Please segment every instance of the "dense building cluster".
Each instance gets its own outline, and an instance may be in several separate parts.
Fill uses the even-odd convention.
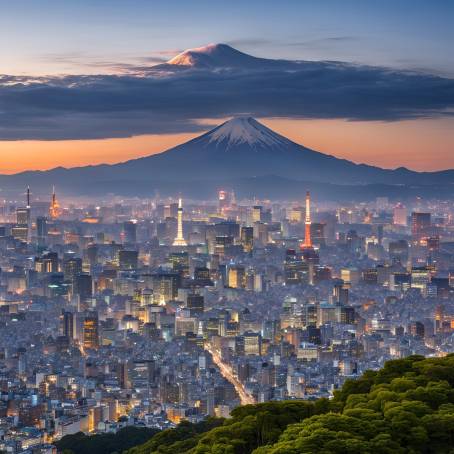
[[[0,210],[0,449],[12,453],[29,452],[52,453],[55,441],[67,434],[114,432],[127,425],[167,428],[186,420],[197,422],[209,415],[226,417],[239,404],[332,396],[348,378],[357,377],[368,369],[378,369],[387,360],[417,354],[441,356],[454,349],[454,204],[437,200],[390,201],[382,196],[373,202],[342,204],[313,200],[308,192],[305,201],[236,200],[232,191],[221,190],[216,201],[143,199],[71,200],[58,201],[54,190],[51,201],[34,200],[28,189],[24,203],[5,201]]]

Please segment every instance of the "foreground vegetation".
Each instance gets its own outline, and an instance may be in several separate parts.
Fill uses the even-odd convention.
[[[389,362],[379,371],[368,371],[358,380],[348,381],[332,400],[272,402],[235,408],[230,419],[210,419],[198,425],[186,423],[175,429],[162,431],[143,444],[127,450],[127,454],[242,454],[361,453],[385,454],[398,453],[419,453],[454,454],[454,354],[443,358],[427,358],[416,356]]]
[[[156,429],[131,427],[123,428],[114,434],[109,433],[96,435],[92,436],[88,436],[81,432],[73,435],[69,435],[65,436],[56,443],[58,451],[67,454],[104,454],[121,453],[130,448],[142,444],[160,432]]]

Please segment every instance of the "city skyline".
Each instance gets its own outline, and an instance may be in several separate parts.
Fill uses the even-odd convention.
[[[279,0],[166,0],[29,0],[0,2],[0,452],[11,454],[176,454],[375,453],[454,454],[454,62],[452,55],[454,4],[451,0]]]

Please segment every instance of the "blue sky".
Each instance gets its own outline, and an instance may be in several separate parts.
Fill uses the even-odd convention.
[[[260,56],[296,59],[331,59],[430,71],[445,75],[454,75],[454,59],[452,55],[452,43],[454,39],[454,1],[386,0],[349,0],[213,1],[89,0],[65,1],[47,0],[1,1],[0,30],[1,73],[18,74],[70,72],[74,73],[103,72],[102,63],[136,62],[147,57],[164,58],[170,57],[174,51],[215,42],[226,42],[244,51]]]

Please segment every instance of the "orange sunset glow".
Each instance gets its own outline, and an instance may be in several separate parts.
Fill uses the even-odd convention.
[[[450,119],[400,121],[396,122],[353,122],[337,120],[260,119],[264,124],[292,140],[315,150],[357,162],[388,168],[403,166],[416,170],[436,170],[454,167],[454,136],[451,132],[454,128],[454,120]],[[35,141],[0,141],[0,152],[1,156],[0,173],[12,174],[31,169],[44,170],[59,166],[72,167],[105,163],[115,163],[158,153],[198,136],[200,133],[181,133],[179,134],[143,135],[127,138],[87,140]],[[215,125],[223,120],[203,120],[203,124]],[[435,149],[438,159],[432,159]]]

